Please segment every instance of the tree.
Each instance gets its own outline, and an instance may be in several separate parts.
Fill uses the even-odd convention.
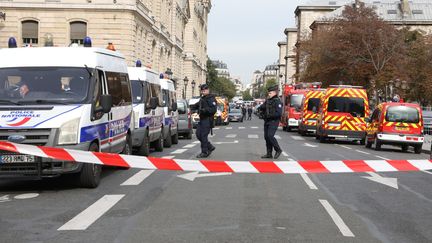
[[[228,99],[232,99],[236,94],[235,85],[229,80],[223,77],[218,77],[218,75],[215,67],[211,61],[212,60],[208,59],[207,64],[207,68],[208,72],[207,77],[208,83],[211,93],[221,96],[224,96],[228,98]]]
[[[246,90],[242,92],[242,97],[244,101],[253,100],[253,98],[250,94],[250,89],[246,89]]]

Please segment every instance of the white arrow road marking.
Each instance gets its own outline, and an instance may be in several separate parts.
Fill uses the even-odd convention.
[[[101,198],[93,204],[79,214],[75,217],[59,228],[58,231],[73,230],[85,230],[98,219],[117,203],[126,195],[123,194],[121,195],[106,195]]]
[[[233,138],[237,137],[237,134],[230,134],[226,135],[226,138]]]
[[[224,144],[236,144],[240,142],[237,140],[236,140],[232,142],[216,142],[213,144],[219,144],[217,145]]]
[[[233,174],[228,172],[226,173],[209,173],[199,174],[199,172],[189,172],[191,173],[186,173],[181,175],[177,175],[177,177],[181,178],[186,180],[193,181],[197,178],[204,177],[223,176],[227,175],[231,175]]]
[[[304,146],[309,147],[315,148],[318,147],[317,145],[313,145],[308,143],[305,143]]]
[[[5,202],[11,201],[9,195],[5,195],[1,197],[0,198],[0,203]]]
[[[255,134],[250,134],[249,133],[248,138],[257,138],[255,139],[259,138],[259,136]]]
[[[142,170],[140,171],[121,184],[121,186],[133,186],[138,185],[148,177],[155,171],[153,170]]]
[[[388,186],[393,188],[398,189],[398,187],[397,178],[383,177],[380,175],[376,173],[372,172],[366,172],[371,176],[362,176],[362,177],[378,183]]]
[[[343,236],[348,237],[355,237],[351,230],[348,227],[343,220],[331,205],[327,200],[325,200],[319,199],[319,201],[322,205],[333,220],[336,225],[339,229]]]

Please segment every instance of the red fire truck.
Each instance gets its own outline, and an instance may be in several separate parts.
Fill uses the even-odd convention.
[[[313,89],[317,89],[321,87],[321,82],[315,82],[313,83],[300,83],[292,85],[284,85],[283,88],[282,101],[284,106],[281,121],[281,125],[285,131],[289,132],[293,129],[297,129],[299,125],[301,117],[301,113],[302,101],[305,94],[308,90]]]

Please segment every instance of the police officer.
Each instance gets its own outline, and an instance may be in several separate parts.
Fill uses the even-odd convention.
[[[264,135],[266,143],[267,153],[260,158],[272,158],[277,159],[281,155],[282,151],[277,141],[274,136],[278,128],[280,119],[282,114],[282,104],[278,96],[278,85],[268,88],[268,97],[266,101],[259,107],[260,117],[265,120],[264,127]],[[276,152],[273,158],[272,152],[274,148]]]
[[[214,95],[209,93],[209,88],[207,84],[202,84],[200,87],[201,93],[201,97],[199,102],[193,107],[198,110],[200,120],[197,127],[196,134],[197,138],[201,143],[201,153],[196,158],[207,158],[216,148],[208,141],[208,136],[211,130],[214,126],[214,115],[217,110],[217,103]]]

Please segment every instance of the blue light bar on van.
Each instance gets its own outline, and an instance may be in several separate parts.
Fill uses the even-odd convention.
[[[160,75],[160,79],[164,79],[164,74],[162,72]]]
[[[139,60],[137,60],[136,63],[136,67],[142,67],[142,62]]]
[[[15,38],[14,37],[10,37],[8,41],[8,48],[17,48],[17,43]]]
[[[83,46],[86,47],[92,47],[92,42],[91,38],[87,36],[87,37],[84,38],[83,42]]]

